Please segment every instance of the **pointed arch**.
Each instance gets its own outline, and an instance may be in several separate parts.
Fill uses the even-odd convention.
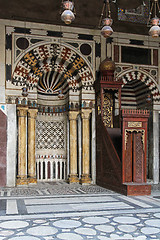
[[[123,72],[123,73],[118,75],[118,78],[121,78],[125,86],[126,83],[134,80],[138,80],[144,83],[149,89],[152,95],[154,101],[160,101],[160,89],[158,85],[158,84],[153,77],[145,72],[144,72],[140,70],[134,70],[136,71],[131,70],[129,71]]]

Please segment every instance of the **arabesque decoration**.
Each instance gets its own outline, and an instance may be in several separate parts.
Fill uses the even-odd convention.
[[[20,86],[25,86],[29,88],[33,88],[37,87],[39,82],[38,93],[41,94],[53,94],[58,95],[60,90],[64,90],[64,92],[67,92],[67,85],[74,91],[78,91],[83,85],[86,90],[93,86],[94,80],[93,74],[90,68],[82,57],[71,49],[63,45],[56,43],[50,44],[45,44],[35,48],[26,53],[17,64],[13,72],[12,77],[12,84]]]

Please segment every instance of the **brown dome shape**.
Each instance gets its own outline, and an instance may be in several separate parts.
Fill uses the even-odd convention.
[[[104,72],[103,73],[107,71],[115,71],[115,62],[111,60],[108,58],[106,58],[106,59],[102,61],[99,68],[100,72]]]

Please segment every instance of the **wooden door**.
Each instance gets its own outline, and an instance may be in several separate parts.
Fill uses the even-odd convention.
[[[131,133],[133,134],[133,182],[140,183],[144,182],[144,152],[142,138],[142,132],[135,132]]]
[[[142,138],[142,132],[138,132],[134,131],[136,132],[127,132],[127,141],[125,154],[124,171],[124,175],[125,179],[124,182],[131,182],[140,183],[144,182],[144,152]]]

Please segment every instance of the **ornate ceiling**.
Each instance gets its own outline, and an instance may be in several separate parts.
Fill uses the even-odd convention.
[[[35,22],[56,24],[63,25],[60,19],[60,15],[59,14],[61,2],[60,0],[26,0],[13,0],[15,1],[7,0],[0,0],[0,18],[5,19],[9,19]],[[75,0],[76,14],[77,12],[75,21],[70,26],[77,27],[90,28],[97,29],[102,9],[103,4],[103,0]],[[141,0],[114,0],[111,4],[112,17],[114,21],[113,25],[114,31],[128,32],[144,34],[148,34],[148,30],[147,27],[144,27],[144,24],[135,24],[131,22],[124,22],[118,21],[118,7],[127,9],[136,7],[141,5],[143,1]],[[150,1],[146,0],[148,2]]]

